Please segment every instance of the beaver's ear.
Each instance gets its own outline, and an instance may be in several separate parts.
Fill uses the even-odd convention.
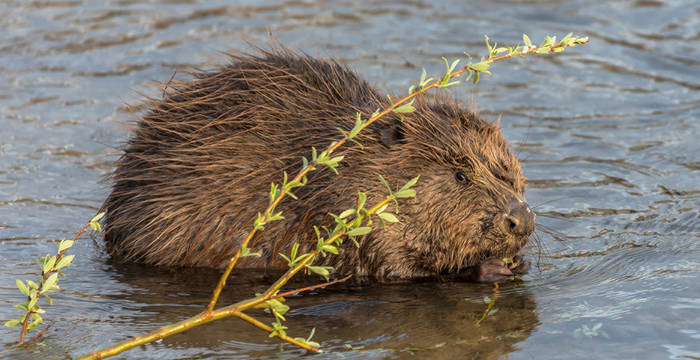
[[[388,149],[399,144],[403,143],[405,136],[402,122],[398,121],[397,122],[387,127],[383,128],[380,132],[380,140]]]

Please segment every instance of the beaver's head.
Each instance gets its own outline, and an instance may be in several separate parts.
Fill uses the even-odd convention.
[[[524,195],[525,185],[519,161],[510,151],[497,126],[483,121],[472,112],[462,109],[456,103],[444,102],[432,105],[425,101],[416,101],[417,110],[404,121],[387,128],[382,135],[384,142],[389,148],[391,162],[385,162],[386,172],[405,179],[420,174],[420,179],[414,187],[418,196],[400,206],[401,224],[393,224],[377,234],[375,247],[385,256],[383,265],[374,267],[379,276],[405,277],[456,272],[491,258],[511,257],[517,254],[526,243],[535,226],[535,215],[526,202]]]

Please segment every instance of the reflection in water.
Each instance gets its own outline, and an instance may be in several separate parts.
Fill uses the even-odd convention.
[[[100,180],[111,169],[116,147],[127,137],[125,122],[142,112],[136,92],[160,94],[147,80],[168,80],[174,70],[222,62],[217,50],[246,49],[245,40],[261,45],[271,33],[284,44],[311,54],[338,57],[383,90],[403,93],[419,76],[421,66],[433,75],[442,71],[439,57],[458,58],[465,50],[478,57],[483,55],[482,33],[502,43],[517,43],[524,31],[534,39],[571,32],[592,37],[590,44],[559,55],[498,64],[479,85],[454,88],[453,94],[491,120],[502,114],[503,132],[521,159],[530,184],[527,196],[538,214],[543,255],[531,281],[503,286],[493,312],[477,330],[473,325],[487,307],[482,298],[492,295],[492,287],[456,282],[400,284],[365,287],[347,284],[290,300],[295,310],[288,318],[295,337],[317,327],[317,337],[326,347],[341,349],[345,343],[367,347],[345,357],[514,358],[687,358],[700,357],[699,333],[700,213],[698,120],[700,116],[700,46],[697,1],[534,1],[524,2],[386,1],[378,2],[294,0],[190,1],[8,1],[0,2],[0,220],[0,317],[3,321],[19,314],[11,305],[22,301],[13,279],[31,279],[37,271],[31,259],[55,250],[50,240],[71,237],[84,221],[92,217],[108,192]],[[173,271],[110,264],[101,248],[101,239],[83,239],[73,249],[77,256],[45,318],[52,326],[39,343],[27,349],[8,348],[16,340],[16,330],[0,327],[1,358],[62,358],[76,356],[196,313],[206,303],[217,274],[209,271]],[[228,319],[126,353],[128,358],[294,358],[302,352],[279,343],[237,319]],[[233,279],[222,300],[226,304],[250,295],[267,284],[263,276],[247,274]],[[397,352],[407,347],[428,348],[447,342],[439,349]]]
[[[451,358],[466,353],[478,355],[477,358],[492,359],[500,358],[516,350],[516,344],[523,341],[540,325],[533,296],[522,283],[510,283],[496,290],[490,285],[455,282],[431,282],[360,285],[352,282],[287,298],[292,309],[286,316],[291,335],[300,336],[315,327],[314,338],[328,350],[348,352],[347,343],[355,348],[348,356],[367,357],[381,357],[413,353],[429,353],[431,358]],[[130,324],[155,326],[179,321],[203,310],[216,283],[216,270],[189,270],[173,271],[140,265],[121,265],[115,270],[119,275],[119,281],[132,291],[109,296],[115,302],[134,302],[135,314],[120,320]],[[276,358],[279,354],[278,341],[269,339],[261,346],[266,336],[263,332],[236,318],[210,323],[200,330],[162,340],[171,348],[206,348],[220,352],[243,351],[256,358]],[[220,304],[229,304],[249,297],[256,292],[264,291],[279,275],[257,271],[240,271],[233,276],[221,296]],[[272,322],[272,317],[261,310],[250,313],[266,322]],[[308,284],[297,281],[286,288],[297,288]],[[494,304],[485,319],[481,320],[495,295]],[[299,353],[287,346],[286,356]]]

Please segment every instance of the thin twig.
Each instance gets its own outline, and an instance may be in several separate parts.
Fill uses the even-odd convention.
[[[224,287],[227,279],[240,257],[242,248],[247,247],[249,243],[256,233],[257,229],[253,228],[241,245],[236,253],[231,259],[220,279],[215,289],[207,310],[209,313],[213,310]],[[430,84],[416,90],[391,105],[382,111],[371,117],[362,125],[360,131],[364,129],[375,121],[391,112],[395,109],[419,95],[433,88],[438,87],[440,80],[433,80]],[[537,47],[529,47],[528,49],[511,54],[507,54],[494,57],[489,57],[483,61],[489,63],[527,54],[537,52]],[[281,191],[271,203],[262,215],[262,221],[267,220],[267,216],[281,201],[287,195],[287,191]],[[316,161],[312,161],[307,166],[300,170],[291,182],[299,182],[312,170],[319,165]],[[326,149],[328,156],[347,142],[348,138],[346,137],[340,140],[332,142]],[[463,73],[474,70],[470,64],[449,74],[448,78],[453,78]],[[550,52],[556,49],[569,46],[561,42],[551,47]],[[588,41],[580,41],[575,44],[584,44]]]
[[[241,301],[235,304],[214,309],[220,295],[232,270],[241,256],[242,250],[246,248],[255,235],[258,229],[254,227],[248,234],[235,254],[230,260],[215,289],[206,310],[192,317],[174,324],[166,325],[155,331],[89,354],[79,359],[98,359],[118,354],[134,347],[172,335],[217,319],[232,316],[236,316],[284,340],[311,351],[321,351],[286,336],[282,336],[273,329],[250,316],[243,313],[243,311],[257,306],[270,300],[301,291],[312,290],[314,286],[286,292],[281,294],[275,293],[320,253],[320,247],[313,251],[306,257],[291,268],[266,290],[261,296]],[[371,117],[361,125],[361,131],[378,119],[388,114],[417,96],[433,88],[442,87],[443,78],[432,82],[397,101],[387,108]],[[489,63],[513,57],[537,52],[537,47],[530,46],[524,50],[504,55],[486,58],[483,62]],[[282,189],[271,202],[266,210],[261,216],[260,220],[264,223],[269,215],[289,192]],[[319,165],[318,161],[313,160],[300,170],[297,174],[289,183],[302,181],[309,172]],[[324,151],[329,155],[350,139],[346,137],[338,141],[331,143]],[[362,220],[375,213],[381,207],[390,202],[392,198],[387,198],[362,215]],[[446,75],[448,80],[468,71],[475,71],[471,64]],[[340,231],[325,241],[325,245],[333,245],[341,236],[345,235],[345,231]],[[498,284],[494,283],[494,298],[482,318],[477,325],[485,318],[492,307],[498,294]],[[555,49],[570,46],[561,42],[555,45],[550,46],[550,53]],[[346,278],[317,286],[320,287],[346,280]],[[576,44],[586,44],[586,40],[577,40]]]
[[[476,327],[480,327],[481,323],[488,315],[495,304],[496,301],[498,297],[499,291],[499,286],[497,282],[494,283],[493,295],[491,300],[487,307],[482,316],[475,324]]]
[[[28,323],[34,311],[30,309],[26,314],[23,322],[21,331],[19,345],[25,344],[24,338],[25,339]],[[90,223],[88,223],[73,237],[72,241],[74,241],[88,229]],[[56,259],[57,263],[69,248],[67,248],[57,254]],[[53,271],[49,271],[41,274],[44,282],[48,277]],[[43,281],[42,283],[42,287],[37,290],[36,298],[37,298],[41,295],[43,288]],[[33,340],[41,335],[46,329],[36,336],[29,341]]]
[[[280,334],[279,332],[275,332],[272,328],[267,325],[248,315],[241,312],[233,312],[231,315],[238,317],[269,333],[274,333],[276,337],[300,347],[313,352],[319,353],[324,351],[317,348],[311,346],[307,344],[300,342],[297,340],[288,336]]]
[[[48,325],[47,327],[43,329],[43,330],[33,337],[25,342],[25,344],[31,342],[35,340],[44,334],[51,326],[52,325]]]
[[[268,301],[277,294],[273,294],[299,271],[306,267],[304,266],[321,252],[318,248],[292,268],[291,268],[279,279],[273,284],[259,297],[244,300],[234,304],[213,310],[207,310],[194,316],[174,324],[164,326],[148,334],[142,335],[112,346],[105,348],[84,356],[78,359],[101,359],[105,357],[112,356],[137,346],[145,344],[168,336],[173,335],[220,318],[231,316],[253,318],[243,314],[244,316],[239,315],[246,310]],[[392,198],[386,198],[363,214],[359,216],[364,219],[375,213],[379,209],[390,202]],[[325,244],[332,244],[345,234],[341,229],[338,233],[326,240]],[[270,332],[275,331],[270,328]],[[286,341],[286,338],[280,338]]]
[[[302,292],[308,291],[319,288],[324,288],[331,285],[344,282],[351,278],[354,275],[350,274],[342,278],[324,283],[306,287],[288,291],[283,293],[280,293],[274,296],[270,297],[270,300],[275,299],[282,297],[291,295]]]

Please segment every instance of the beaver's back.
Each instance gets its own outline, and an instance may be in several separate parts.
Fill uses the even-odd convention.
[[[231,63],[214,71],[193,73],[195,80],[171,84],[163,100],[151,100],[147,114],[138,122],[136,130],[125,146],[112,177],[113,189],[102,208],[106,211],[105,236],[108,251],[121,259],[160,265],[193,266],[219,266],[230,258],[258,212],[267,208],[267,194],[271,182],[279,182],[283,171],[296,172],[301,164],[301,156],[309,157],[311,146],[321,149],[340,136],[339,127],[347,130],[352,127],[356,112],[371,113],[386,101],[362,79],[342,65],[280,50],[253,55],[231,56]],[[299,191],[300,201],[286,207],[287,222],[291,222],[309,212],[309,201],[329,184],[322,179]],[[278,224],[268,228],[266,234],[289,237],[287,225]],[[330,204],[336,202],[333,193],[325,193],[323,201]],[[274,253],[274,247],[263,246],[264,251]],[[364,143],[374,141],[368,136]]]

